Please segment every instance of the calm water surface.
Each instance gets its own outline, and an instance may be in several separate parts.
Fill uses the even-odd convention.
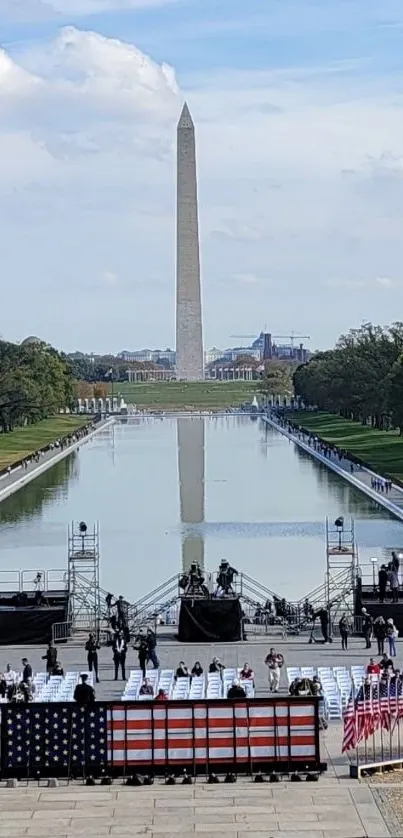
[[[67,567],[67,525],[72,520],[100,521],[101,537],[101,582],[104,587],[135,600],[196,559],[214,571],[223,557],[282,596],[298,599],[323,581],[325,570],[324,521],[341,515],[354,517],[361,558],[368,560],[373,554],[382,557],[382,548],[403,545],[403,525],[264,423],[243,416],[209,418],[197,417],[129,420],[106,429],[76,452],[0,505],[1,569],[25,568],[30,570]]]

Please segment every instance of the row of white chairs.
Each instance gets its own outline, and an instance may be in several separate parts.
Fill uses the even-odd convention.
[[[64,676],[52,676],[48,677],[45,673],[36,673],[33,682],[35,689],[33,697],[34,702],[73,702],[75,689],[80,680],[81,672],[75,671],[67,671]],[[94,687],[93,673],[88,671],[87,676],[87,683]]]
[[[221,699],[227,696],[228,691],[235,679],[239,677],[241,669],[224,669],[222,678],[220,673],[208,673],[207,676],[175,678],[174,670],[163,669],[159,672],[153,669],[146,672],[146,676],[153,689],[152,695],[140,696],[140,689],[143,682],[143,675],[140,669],[131,670],[122,695],[122,700],[129,701],[145,700],[155,697],[161,688],[171,700],[202,699]],[[240,680],[248,698],[253,698],[255,694],[254,684],[252,680]]]
[[[315,676],[319,677],[322,687],[324,697],[327,716],[331,719],[341,719],[351,691],[352,679],[348,669],[344,667],[318,667],[317,669],[313,667],[287,667],[287,677],[289,686],[296,678],[306,678],[312,680]]]

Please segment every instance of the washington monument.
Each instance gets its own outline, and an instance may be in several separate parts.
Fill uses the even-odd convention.
[[[195,128],[186,102],[177,127],[177,257],[176,272],[177,288],[176,311],[176,380],[198,381],[204,379],[200,272],[198,220],[197,178],[196,167]]]

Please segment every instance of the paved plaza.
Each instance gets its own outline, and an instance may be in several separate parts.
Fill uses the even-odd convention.
[[[285,781],[275,784],[257,785],[247,778],[238,781],[236,785],[207,785],[201,779],[193,786],[166,786],[158,779],[153,787],[132,788],[117,782],[110,787],[86,787],[81,784],[62,784],[56,789],[41,788],[34,783],[14,789],[0,788],[0,837],[14,835],[71,837],[81,835],[134,835],[169,836],[202,833],[205,838],[269,836],[283,838],[311,835],[315,838],[377,838],[400,834],[384,818],[378,805],[379,793],[365,782],[350,780],[348,760],[341,754],[342,722],[331,722],[327,731],[321,732],[321,760],[328,762],[328,770],[316,784]],[[352,639],[348,653],[342,653],[338,640],[329,645],[308,644],[307,638],[291,638],[286,641],[271,637],[231,644],[180,644],[171,637],[159,637],[158,652],[162,667],[175,667],[181,658],[191,665],[198,658],[205,669],[214,655],[218,655],[227,666],[237,666],[249,661],[255,672],[258,697],[268,693],[264,656],[272,644],[285,655],[286,665],[347,665],[363,663],[369,658],[362,639]],[[111,649],[103,648],[100,653],[100,683],[97,687],[97,699],[112,699],[120,696],[124,684],[113,680]],[[17,668],[25,653],[35,669],[43,669],[43,647],[0,647],[0,660]],[[65,669],[85,669],[86,655],[82,646],[61,645],[60,657]],[[130,649],[127,670],[137,665],[136,652]],[[398,663],[403,653],[403,643],[398,643]],[[286,692],[286,675],[281,688]]]
[[[40,788],[34,784],[16,789],[0,789],[0,836],[55,836],[59,838],[79,836],[149,835],[155,838],[201,834],[205,838],[252,838],[256,835],[277,838],[296,838],[307,835],[316,838],[382,838],[391,835],[369,787],[348,781],[338,781],[331,777],[324,777],[316,784],[297,784],[285,782],[274,785],[259,785],[245,780],[233,785],[208,785],[200,782],[193,786],[165,786],[161,781],[150,787],[133,788],[117,783],[110,787],[87,787],[77,784],[63,785],[55,789]]]
[[[162,668],[176,668],[181,659],[191,668],[196,660],[200,661],[205,671],[215,655],[228,667],[242,667],[247,660],[255,672],[256,696],[268,695],[267,669],[263,662],[272,645],[285,656],[285,666],[346,666],[367,664],[370,653],[376,657],[377,647],[373,642],[371,650],[365,650],[363,638],[350,638],[348,652],[341,651],[340,640],[336,638],[332,644],[325,645],[318,643],[308,644],[308,636],[292,637],[285,641],[278,636],[270,635],[251,639],[244,642],[203,644],[181,643],[175,640],[173,634],[165,634],[162,626],[159,630],[157,652]],[[100,700],[112,700],[120,697],[124,686],[122,680],[115,683],[112,659],[112,651],[110,647],[103,647],[99,653],[99,664],[100,684],[96,685],[96,697]],[[0,672],[8,662],[18,671],[21,667],[21,658],[26,656],[33,667],[34,671],[44,670],[45,666],[42,657],[46,647],[27,646],[21,647],[0,646]],[[87,669],[87,659],[83,645],[60,644],[59,649],[59,658],[65,670],[83,671]],[[138,667],[137,652],[130,647],[128,653],[126,663],[127,675],[131,669]],[[403,669],[403,641],[398,640],[396,665]],[[281,688],[287,692],[286,674],[283,670]]]

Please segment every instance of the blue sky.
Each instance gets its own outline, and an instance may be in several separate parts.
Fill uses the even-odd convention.
[[[331,346],[340,333],[367,320],[384,323],[399,319],[403,288],[402,252],[403,180],[403,7],[395,0],[252,0],[247,4],[234,0],[79,0],[0,0],[0,186],[2,337],[18,340],[32,332],[67,350],[109,351],[146,346],[174,345],[175,220],[175,126],[184,98],[188,99],[197,128],[205,345],[228,346],[231,333],[259,331],[264,325],[276,334],[292,330],[311,335],[311,348]]]

